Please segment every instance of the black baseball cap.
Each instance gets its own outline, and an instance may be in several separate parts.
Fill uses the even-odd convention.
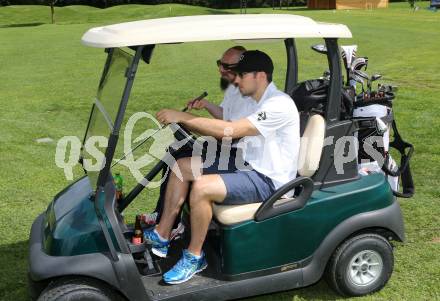
[[[261,51],[257,50],[249,50],[251,51],[246,51],[241,55],[238,63],[236,67],[230,68],[234,71],[238,73],[243,72],[261,72],[259,71],[265,72],[272,75],[274,67],[273,63],[270,57],[265,53]]]

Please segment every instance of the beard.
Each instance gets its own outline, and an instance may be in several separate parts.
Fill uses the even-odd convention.
[[[223,91],[225,91],[228,87],[230,84],[229,80],[225,79],[227,78],[220,77],[220,83],[219,81],[220,89]]]

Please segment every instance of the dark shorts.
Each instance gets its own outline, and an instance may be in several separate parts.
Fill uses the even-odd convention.
[[[229,205],[236,205],[254,203],[263,202],[269,198],[274,193],[275,189],[272,180],[268,177],[254,170],[240,170],[235,167],[235,153],[228,157],[230,158],[223,159],[221,165],[218,154],[212,165],[203,168],[203,174],[219,174],[223,181],[226,187],[227,193],[224,201],[218,204]],[[204,161],[207,158],[203,158]]]

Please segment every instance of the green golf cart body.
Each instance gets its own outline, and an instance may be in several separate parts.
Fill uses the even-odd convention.
[[[303,287],[317,282],[325,275],[332,287],[342,295],[363,295],[382,289],[391,275],[394,263],[390,240],[404,241],[403,220],[399,205],[384,175],[379,173],[359,177],[356,158],[345,161],[342,174],[335,165],[334,154],[345,152],[345,144],[323,143],[324,138],[333,137],[334,142],[343,137],[354,137],[360,120],[341,118],[341,100],[342,78],[337,38],[348,38],[352,35],[344,25],[318,23],[306,17],[287,15],[248,15],[243,16],[204,16],[169,18],[126,23],[91,29],[82,37],[86,45],[105,48],[107,57],[96,100],[93,106],[85,137],[103,136],[108,138],[108,145],[105,149],[105,165],[100,171],[90,172],[58,193],[50,203],[46,211],[37,217],[31,229],[29,281],[33,298],[43,300],[79,300],[85,296],[94,300],[227,300]],[[289,94],[298,84],[298,67],[295,38],[323,37],[327,51],[328,67],[331,75],[323,114],[307,115],[304,134],[310,137],[319,136],[318,150],[302,146],[302,152],[312,154],[315,167],[306,166],[297,178],[286,184],[264,203],[245,207],[241,206],[223,207],[217,204],[204,248],[207,255],[208,269],[187,282],[173,286],[163,285],[160,275],[177,261],[190,235],[189,226],[181,239],[172,244],[168,257],[164,259],[153,257],[147,245],[133,245],[130,240],[134,230],[124,223],[122,213],[136,198],[145,186],[164,168],[166,160],[162,160],[145,175],[144,181],[133,188],[120,203],[116,201],[111,165],[138,64],[151,62],[156,44],[183,43],[195,41],[226,40],[273,39],[284,42],[287,55],[287,67],[285,91]],[[191,146],[191,135],[175,124],[175,138]],[[183,222],[189,223],[188,209],[183,211]],[[295,197],[283,198],[286,192],[296,190]],[[174,155],[178,150],[170,148],[166,156]],[[120,94],[113,93],[119,88]]]

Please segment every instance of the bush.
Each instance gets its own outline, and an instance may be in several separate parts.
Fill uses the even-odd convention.
[[[213,8],[220,8],[224,9],[233,8],[239,8],[241,0],[176,0],[172,1],[168,0],[58,0],[55,6],[85,5],[102,8],[125,4],[145,4],[149,5],[171,3],[176,3],[201,6]],[[50,1],[46,0],[0,0],[0,5],[48,5]],[[247,7],[271,7],[272,5],[279,6],[279,0],[247,0]],[[289,0],[290,6],[305,5],[305,0]],[[288,1],[284,0],[282,4],[285,7]]]

